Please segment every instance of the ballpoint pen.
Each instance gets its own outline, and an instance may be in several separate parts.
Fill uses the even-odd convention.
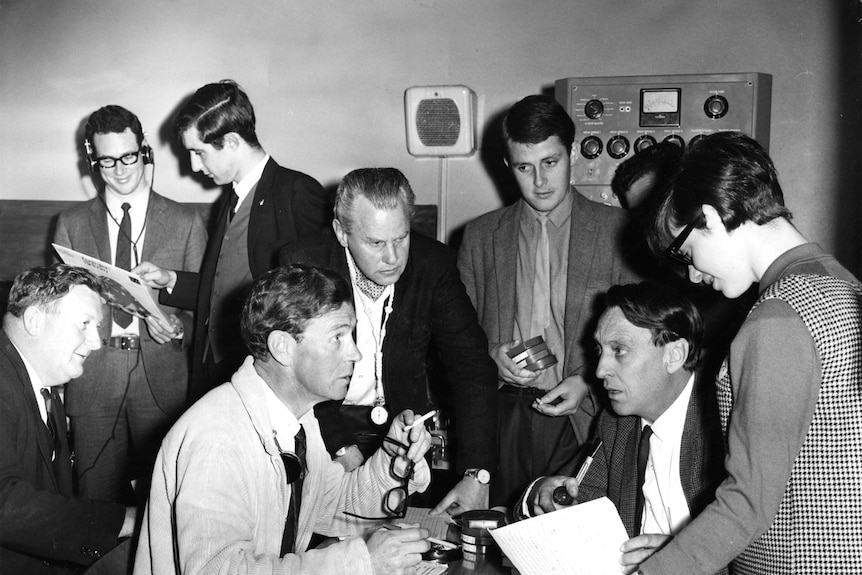
[[[601,440],[598,440],[594,448],[586,458],[579,470],[575,478],[578,485],[582,482],[594,459],[603,443]],[[573,501],[573,499],[564,485],[560,485],[553,491],[553,501],[560,505],[570,505]]]

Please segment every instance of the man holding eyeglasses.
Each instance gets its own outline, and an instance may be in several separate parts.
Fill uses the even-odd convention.
[[[192,313],[161,306],[169,325],[149,317],[145,322],[119,309],[106,306],[99,335],[103,344],[88,360],[86,372],[66,392],[66,411],[70,417],[80,494],[91,498],[131,503],[130,479],[148,480],[161,439],[184,408],[188,389],[188,350],[192,334]],[[204,224],[197,212],[152,191],[153,156],[137,116],[121,106],[108,105],[92,113],[85,127],[84,150],[94,181],[104,184],[97,197],[60,213],[54,242],[128,270],[144,259],[194,272],[201,266],[206,240]]]
[[[346,394],[354,366],[361,356],[352,335],[356,323],[351,286],[337,273],[323,268],[297,265],[270,270],[254,283],[241,312],[241,335],[251,354],[228,382],[211,391],[185,413],[166,437],[158,457],[135,564],[136,575],[175,573],[267,573],[352,574],[411,573],[429,547],[426,529],[377,530],[374,522],[403,514],[409,491],[423,491],[430,483],[430,470],[423,457],[430,446],[430,435],[422,424],[409,428],[416,418],[409,409],[394,417],[383,445],[361,466],[349,473],[327,453],[313,409],[321,401],[342,399]],[[344,539],[321,549],[307,549],[313,532]]]
[[[772,161],[756,141],[738,133],[717,133],[698,141],[685,152],[663,202],[652,217],[651,250],[686,263],[691,281],[705,283],[729,298],[737,298],[757,281],[761,294],[732,342],[716,383],[721,422],[729,452],[725,462],[728,478],[717,488],[714,502],[640,568],[642,573],[709,574],[730,562],[733,573],[856,573],[862,571],[862,395],[859,388],[862,381],[862,289],[857,279],[831,256],[804,238],[791,222]],[[624,551],[653,547],[647,535],[626,542]]]

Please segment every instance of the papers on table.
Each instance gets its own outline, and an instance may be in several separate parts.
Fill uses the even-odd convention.
[[[429,515],[430,508],[412,507],[408,507],[405,518],[393,521],[393,523],[419,527],[427,529],[432,537],[445,540],[447,536],[448,529],[451,524],[449,514],[445,513],[435,516]]]
[[[620,575],[620,546],[629,538],[615,507],[609,499],[604,497],[599,499],[566,508],[495,529],[490,532],[502,551],[511,561],[522,575]]]

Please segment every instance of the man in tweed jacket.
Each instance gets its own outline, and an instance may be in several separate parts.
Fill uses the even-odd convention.
[[[657,546],[682,528],[712,500],[716,486],[723,478],[723,449],[715,399],[710,383],[699,381],[694,372],[700,356],[703,327],[701,318],[691,301],[666,287],[652,283],[612,286],[607,295],[607,308],[600,318],[595,337],[600,353],[597,376],[603,379],[614,412],[603,412],[599,418],[596,439],[602,442],[580,484],[574,477],[583,458],[577,458],[561,470],[560,476],[542,478],[534,483],[516,508],[516,514],[526,517],[556,510],[562,507],[553,501],[553,490],[562,484],[577,503],[606,496],[614,503],[630,537],[650,532]],[[639,443],[647,428],[650,448],[643,483],[642,513],[638,511],[638,463]],[[640,549],[622,558],[631,570],[651,551]]]
[[[758,281],[761,294],[732,343],[718,378],[717,398],[728,451],[726,480],[716,490],[715,501],[663,548],[639,567],[643,573],[710,573],[730,561],[734,573],[862,573],[862,363],[862,291],[856,278],[815,244],[810,243],[792,226],[773,164],[761,145],[744,135],[725,133],[708,136],[686,150],[666,196],[654,217],[650,243],[653,250],[687,262],[691,281],[705,283],[732,299]],[[643,539],[629,542],[634,546],[646,543]]]

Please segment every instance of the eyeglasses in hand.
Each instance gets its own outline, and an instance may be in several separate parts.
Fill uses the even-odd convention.
[[[408,482],[413,476],[414,462],[410,459],[400,472],[397,468],[398,455],[391,454],[390,475],[401,482],[398,486],[388,490],[383,499],[383,508],[388,515],[384,517],[368,517],[345,511],[346,515],[364,520],[383,521],[405,517],[409,500]],[[384,443],[389,443],[403,449],[406,453],[408,446],[389,437],[383,437]]]

